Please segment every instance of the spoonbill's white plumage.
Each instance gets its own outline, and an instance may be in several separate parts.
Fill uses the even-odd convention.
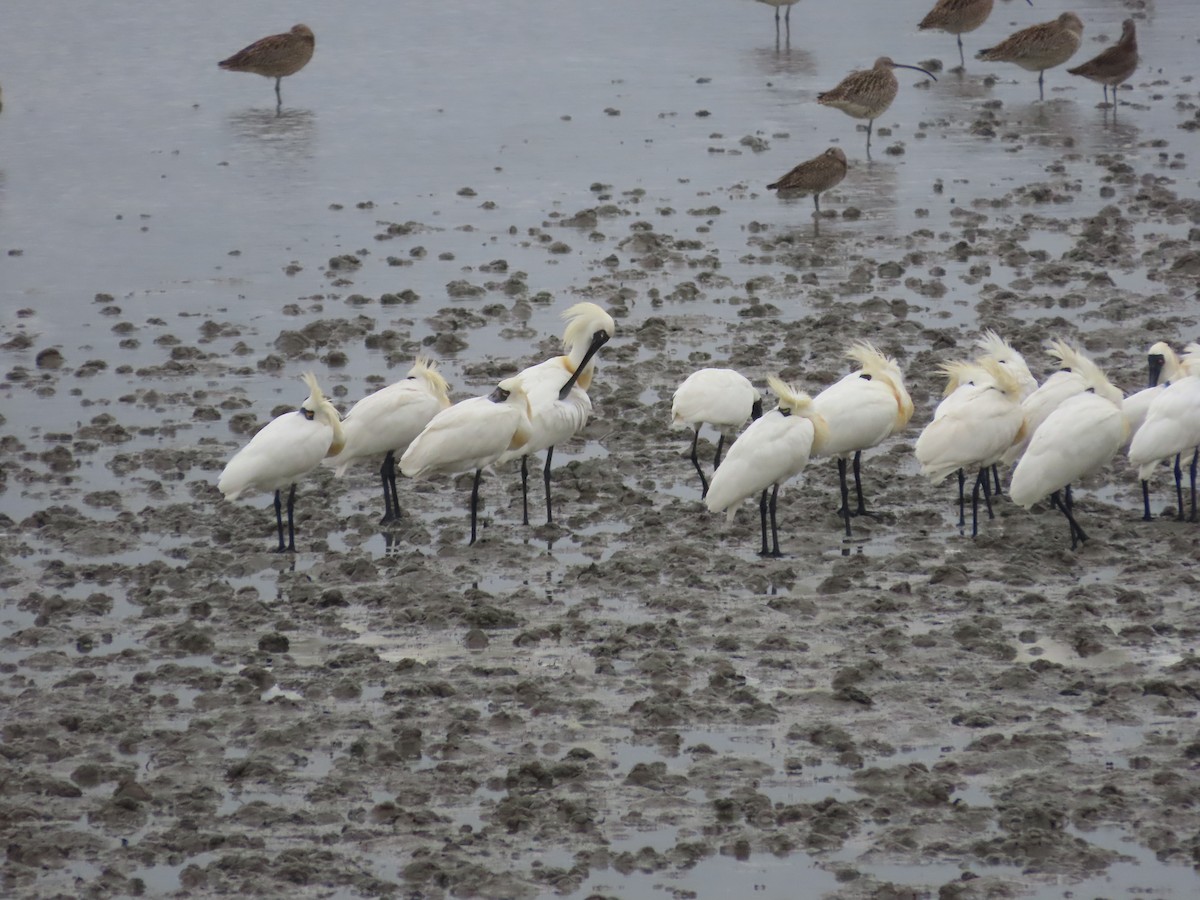
[[[502,381],[490,395],[464,400],[437,413],[404,452],[400,460],[401,473],[416,478],[474,470],[471,504],[471,544],[476,541],[478,493],[483,468],[495,463],[505,451],[521,449],[528,440],[531,428],[529,403],[520,380],[514,377]]]
[[[1154,400],[1168,385],[1186,374],[1182,361],[1168,343],[1160,341],[1150,347],[1147,354],[1149,381],[1149,386],[1126,397],[1123,403],[1123,409],[1129,428],[1129,435],[1126,445],[1126,451],[1144,422]],[[1152,521],[1150,505],[1148,480],[1141,479],[1144,512],[1143,521]],[[1177,476],[1176,483],[1179,515],[1182,516],[1182,497],[1181,474],[1177,461]]]
[[[1187,375],[1164,387],[1151,404],[1144,421],[1129,446],[1129,462],[1138,468],[1138,475],[1145,485],[1161,461],[1174,456],[1178,491],[1178,519],[1184,519],[1180,459],[1182,454],[1192,452],[1192,460],[1190,468],[1191,494],[1190,520],[1197,521],[1196,491],[1197,461],[1200,445],[1200,375]]]
[[[836,457],[840,481],[843,514],[847,537],[851,534],[850,517],[866,514],[861,483],[861,452],[877,445],[906,426],[913,415],[913,403],[904,385],[903,375],[896,362],[865,341],[854,343],[846,354],[847,358],[858,363],[860,367],[823,391],[812,400],[826,424],[829,433],[817,455]],[[851,512],[847,479],[847,462],[852,456],[858,509]]]
[[[936,483],[957,470],[959,482],[960,527],[965,527],[963,488],[967,469],[979,469],[972,495],[972,537],[978,532],[978,499],[982,488],[991,518],[989,470],[1017,438],[1024,425],[1024,414],[1020,404],[1021,385],[1014,371],[988,355],[975,363],[957,362],[947,364],[941,368],[948,378],[950,392],[939,405],[932,420],[921,433],[915,445],[915,454],[922,467],[922,474]]]
[[[715,512],[726,511],[728,519],[732,521],[740,502],[759,493],[762,540],[760,555],[780,557],[775,504],[780,486],[805,468],[812,452],[819,449],[826,435],[825,424],[808,395],[771,376],[767,382],[780,399],[777,408],[760,416],[734,441],[724,462],[715,472],[705,500],[708,510]],[[768,511],[772,540],[769,550],[767,536]]]
[[[295,551],[293,514],[297,479],[319,466],[326,456],[341,452],[344,436],[337,410],[324,395],[314,375],[306,372],[302,377],[311,392],[299,409],[276,417],[253,436],[249,443],[234,455],[221,473],[217,486],[226,499],[235,500],[246,493],[257,491],[273,492],[279,539],[278,552]],[[281,489],[290,487],[287,502],[287,540],[285,544],[282,514]]]
[[[380,524],[392,521],[401,515],[395,477],[395,453],[402,453],[437,413],[450,405],[446,380],[436,369],[435,362],[419,356],[404,379],[389,385],[359,400],[344,417],[342,424],[345,437],[343,451],[325,461],[340,479],[356,461],[384,456],[380,472],[386,510]]]
[[[523,447],[504,453],[498,461],[503,462],[520,457],[523,501],[523,523],[528,525],[528,456],[543,449],[547,450],[543,476],[546,498],[547,525],[553,522],[550,482],[550,471],[554,447],[582,430],[592,410],[592,404],[587,392],[594,374],[596,353],[615,334],[615,322],[609,314],[596,304],[584,302],[572,306],[562,314],[567,323],[563,338],[564,353],[525,369],[516,376],[525,390],[531,411],[531,432]],[[564,385],[571,385],[564,393]]]
[[[1083,367],[1090,387],[1063,400],[1039,425],[1014,471],[1010,486],[1010,496],[1014,503],[1027,508],[1047,496],[1066,515],[1071,531],[1072,549],[1088,538],[1074,517],[1070,489],[1070,484],[1097,471],[1110,461],[1125,440],[1128,428],[1122,409],[1120,391],[1111,385],[1097,366],[1088,359]],[[1083,358],[1081,354],[1071,362],[1078,366]]]
[[[1009,369],[1018,382],[1022,401],[1035,391],[1038,386],[1037,380],[1032,374],[1022,354],[1018,351],[995,331],[988,328],[974,344],[980,353],[975,362],[990,358]],[[991,466],[994,493],[998,495],[1002,492],[997,460]],[[965,525],[962,509],[963,503],[962,489],[964,479],[960,476],[960,526]],[[949,396],[955,386],[951,383],[947,385],[945,396]],[[988,509],[991,517],[990,499]]]
[[[706,497],[710,486],[698,458],[697,449],[701,426],[706,423],[716,428],[719,434],[713,472],[720,466],[726,429],[738,429],[749,419],[756,419],[762,415],[762,399],[760,393],[746,377],[734,370],[726,368],[704,368],[690,374],[674,392],[672,404],[672,428],[689,427],[693,429],[691,460],[702,481],[702,498]]]

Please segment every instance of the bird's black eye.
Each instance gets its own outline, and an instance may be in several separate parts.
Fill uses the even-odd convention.
[[[511,392],[498,386],[489,396],[492,402],[501,403],[506,401],[509,397]]]
[[[778,410],[783,417],[790,417],[792,413],[792,409],[784,407],[779,407]]]
[[[1085,392],[1093,394],[1095,394],[1095,388],[1093,387],[1088,387]]]
[[[312,410],[306,408],[302,408],[301,411],[306,419],[310,421],[315,418],[315,412]]]
[[[1070,367],[1065,367],[1061,370],[1068,373],[1072,372],[1072,368]]]
[[[406,380],[416,380],[416,376],[415,376],[410,375],[406,377]]]
[[[861,379],[869,381],[872,380],[872,376],[870,374],[864,373],[860,375]]]

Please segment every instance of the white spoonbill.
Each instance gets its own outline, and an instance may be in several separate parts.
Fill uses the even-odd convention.
[[[714,464],[714,472],[720,466],[726,428],[738,429],[749,419],[757,419],[763,414],[761,394],[746,377],[734,370],[726,368],[704,368],[690,374],[674,392],[672,404],[672,428],[691,427],[694,431],[690,458],[700,477],[702,485],[701,499],[708,495],[709,483],[698,459],[697,448],[701,426],[706,423],[717,428],[719,435]]]
[[[781,557],[777,535],[776,504],[779,487],[801,471],[808,462],[811,453],[819,449],[826,434],[825,424],[808,395],[786,384],[773,375],[767,382],[780,399],[777,408],[756,419],[733,443],[723,465],[715,472],[705,501],[708,509],[714,512],[726,511],[730,521],[734,518],[737,508],[743,500],[760,492],[760,513],[762,540],[760,556]],[[767,539],[767,522],[769,512],[772,540],[770,550]]]
[[[1129,436],[1126,446],[1127,450],[1145,420],[1154,399],[1165,389],[1166,385],[1174,382],[1185,374],[1183,363],[1168,343],[1160,341],[1150,347],[1147,354],[1149,386],[1126,397],[1122,406],[1129,426]],[[1144,512],[1143,521],[1151,521],[1148,479],[1141,479]],[[1182,497],[1181,474],[1178,457],[1176,463],[1176,482],[1179,517],[1182,517]]]
[[[812,401],[828,427],[828,435],[817,455],[835,457],[837,461],[846,534],[851,535],[850,516],[866,514],[862,490],[860,469],[862,451],[874,447],[907,425],[913,414],[913,403],[905,387],[902,373],[895,360],[884,355],[868,342],[860,341],[853,344],[845,357],[858,363],[861,368],[849,374],[817,395]],[[858,510],[851,512],[847,479],[847,461],[852,455]]]
[[[978,534],[978,502],[981,488],[987,501],[989,518],[993,517],[991,509],[989,469],[1012,444],[1024,426],[1024,414],[1020,404],[1021,386],[1014,371],[988,355],[975,363],[953,362],[941,366],[948,379],[948,393],[935,412],[933,420],[922,432],[915,445],[915,454],[922,467],[922,474],[936,483],[952,472],[958,472],[960,527],[965,527],[964,495],[965,469],[979,468],[972,494],[972,538]]]
[[[404,452],[400,460],[401,473],[418,479],[430,475],[474,470],[471,504],[471,545],[476,541],[478,495],[482,470],[496,461],[507,451],[521,448],[528,439],[531,426],[528,400],[518,378],[510,378],[501,382],[490,395],[463,400],[437,413]]]
[[[529,525],[527,460],[530,455],[545,449],[546,457],[543,473],[546,502],[547,525],[553,522],[550,482],[550,473],[554,447],[582,430],[592,410],[592,404],[587,392],[594,374],[595,354],[615,334],[615,322],[609,314],[595,303],[583,302],[571,306],[562,314],[567,323],[563,337],[564,353],[525,369],[514,377],[522,383],[531,411],[531,433],[523,447],[504,453],[498,461],[502,463],[520,456],[523,503],[523,524]]]
[[[419,356],[405,378],[381,389],[359,400],[346,415],[342,422],[345,439],[341,453],[326,460],[326,464],[335,468],[335,475],[340,478],[357,461],[385,454],[380,471],[383,488],[385,512],[380,524],[385,524],[399,518],[401,513],[395,474],[395,453],[402,453],[437,413],[450,405],[447,382],[437,370],[435,362]]]
[[[1129,462],[1138,468],[1138,474],[1144,485],[1162,460],[1174,456],[1178,493],[1178,519],[1184,520],[1180,455],[1191,450],[1193,454],[1190,470],[1191,498],[1190,521],[1197,521],[1196,484],[1198,457],[1200,453],[1200,375],[1187,375],[1166,386],[1154,399],[1140,428],[1135,435],[1129,447]]]
[[[1093,363],[1088,375],[1092,385],[1087,389],[1065,399],[1039,425],[1013,473],[1009,494],[1014,503],[1027,508],[1049,495],[1052,505],[1060,509],[1067,518],[1071,532],[1072,549],[1088,538],[1074,517],[1070,488],[1071,483],[1100,469],[1113,457],[1125,440],[1128,428],[1121,406],[1120,391],[1107,382],[1104,375]]]
[[[991,358],[1011,370],[1019,385],[1020,397],[1022,401],[1035,391],[1038,385],[1022,354],[1018,351],[995,331],[988,328],[974,344],[981,352],[981,356],[977,357],[977,362],[985,358]],[[991,467],[994,489],[994,493],[998,495],[1002,493],[997,460]],[[960,501],[960,526],[966,524],[962,520]],[[991,511],[989,503],[989,517]],[[950,390],[948,385],[947,396]]]
[[[234,455],[221,473],[217,486],[227,500],[236,500],[244,493],[256,491],[273,491],[279,539],[278,552],[295,552],[293,514],[297,479],[318,466],[326,456],[339,453],[345,439],[337,410],[323,394],[314,374],[306,372],[302,377],[310,393],[299,409],[276,417],[255,434],[248,444]],[[282,514],[281,489],[289,486],[287,513],[288,540],[285,544]]]

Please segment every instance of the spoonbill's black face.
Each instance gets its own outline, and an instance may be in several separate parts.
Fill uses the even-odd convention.
[[[302,407],[300,411],[307,420],[312,421],[315,417],[315,411]]]
[[[489,398],[492,402],[501,403],[506,401],[510,397],[511,392],[498,386],[489,396]]]

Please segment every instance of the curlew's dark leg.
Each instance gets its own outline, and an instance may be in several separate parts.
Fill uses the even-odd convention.
[[[846,474],[847,462],[845,458],[838,458],[837,464],[840,482],[840,488],[842,505],[841,509],[845,522],[845,532],[847,537],[851,536],[851,515],[849,505],[849,491]]]
[[[1177,497],[1177,520],[1182,521],[1185,519],[1182,483],[1182,478],[1181,455],[1177,455],[1175,459],[1174,473]]]
[[[381,525],[391,522],[400,517],[400,512],[395,479],[395,468],[394,451],[389,451],[386,455],[380,469],[385,505],[385,513],[380,521]]]
[[[708,482],[698,459],[697,450],[699,435],[699,425],[694,431],[694,436],[691,451],[691,460],[699,475],[702,483],[702,499],[706,496],[708,489]]]
[[[1197,493],[1196,489],[1197,481],[1197,471],[1200,464],[1200,447],[1194,451],[1193,459],[1190,466],[1190,483],[1191,495],[1190,516],[1189,521],[1194,522],[1198,522],[1197,513]]]
[[[546,459],[543,471],[543,477],[546,501],[547,524],[553,524],[550,478],[551,463],[554,447],[552,446],[547,449]]]
[[[763,551],[761,555],[776,558],[782,557],[779,547],[777,529],[776,508],[779,485],[775,483],[772,487],[769,503],[769,511],[772,539],[772,550],[768,555],[767,551],[765,524],[764,519],[763,545]],[[766,503],[767,492],[764,488],[761,502]]]
[[[528,478],[527,465],[527,456],[522,456],[521,463],[521,473],[523,504],[523,525],[529,525],[528,506],[528,493],[527,482]]]
[[[868,135],[867,142],[866,153],[869,158],[870,155],[870,150],[871,140],[873,129],[873,119],[870,119],[868,126]]]
[[[863,497],[861,477],[861,451],[856,451],[853,461],[853,470],[857,500],[857,508],[854,514],[859,516],[867,514]]]
[[[275,91],[277,98],[277,105],[282,105],[281,90],[281,77],[276,77]]]
[[[288,542],[286,550],[293,553],[295,552],[294,539],[294,505],[296,490],[296,485],[293,483],[290,488],[287,503],[288,531]]]
[[[276,513],[279,543],[276,552],[284,552],[287,548],[284,539],[284,529],[282,517],[282,506],[280,490],[276,490],[274,496],[274,508]]]
[[[960,468],[957,473],[959,490],[959,508],[960,512],[959,527],[965,527],[965,473],[964,469]]]
[[[960,53],[960,67],[965,70],[965,60],[963,51],[963,47],[961,39],[961,33],[955,37],[957,37],[958,48]]]
[[[720,432],[714,461],[714,471],[719,468],[723,448],[724,436],[723,432]]]
[[[1002,496],[1003,494],[1000,477],[998,471],[998,464],[993,463],[991,467],[991,471],[994,484],[993,494],[996,496]]]
[[[759,555],[764,557],[769,556],[767,534],[768,500],[768,490],[764,488],[760,496],[760,515],[761,537],[761,549]]]
[[[1149,494],[1148,481],[1144,480],[1141,482],[1144,510],[1143,521],[1152,521]]]
[[[819,193],[814,193],[815,214],[819,216],[820,212],[819,201]]]
[[[1044,100],[1044,89],[1043,84],[1044,70],[1039,72],[1038,86],[1039,84],[1039,100]]]
[[[477,469],[474,477],[472,490],[470,511],[471,515],[471,532],[469,544],[474,545],[477,535],[477,511],[479,487],[482,473],[482,469]]]

